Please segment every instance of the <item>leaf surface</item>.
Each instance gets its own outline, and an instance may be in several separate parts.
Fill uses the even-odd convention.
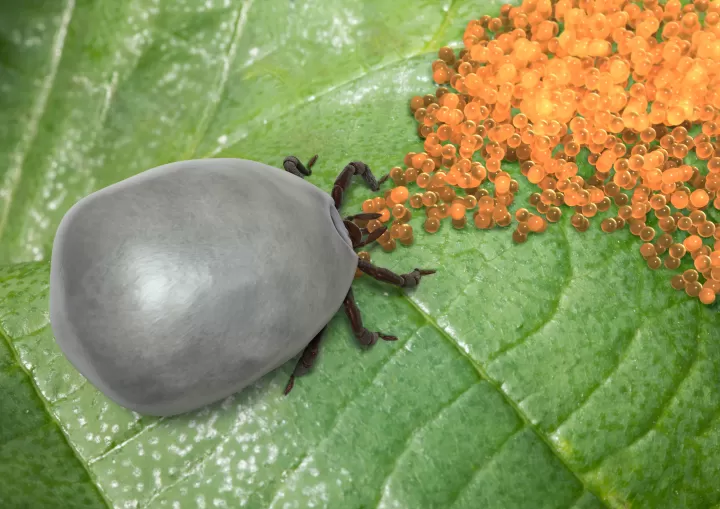
[[[629,232],[604,235],[596,225],[583,235],[574,231],[567,218],[525,244],[513,246],[509,232],[442,229],[436,236],[421,233],[419,213],[414,219],[416,245],[388,254],[372,249],[373,262],[403,273],[419,266],[441,269],[407,293],[363,278],[355,282],[356,296],[368,327],[397,335],[401,340],[360,351],[343,316],[334,318],[317,366],[287,398],[280,395],[293,363],[266,376],[251,389],[195,413],[168,419],[142,417],[110,403],[72,368],[56,347],[47,319],[48,259],[57,222],[72,204],[87,193],[165,162],[196,157],[242,157],[278,166],[285,155],[321,155],[310,180],[327,191],[346,162],[361,159],[381,174],[421,147],[406,105],[411,95],[433,92],[429,69],[437,48],[460,38],[467,20],[498,11],[500,3],[414,1],[330,2],[270,1],[220,2],[139,0],[107,3],[69,0],[58,2],[31,1],[0,6],[0,242],[0,357],[0,507],[56,507],[58,498],[75,507],[421,508],[717,508],[720,504],[720,325],[716,306],[706,308],[669,287],[667,271],[648,271]],[[358,180],[346,197],[345,211],[356,211],[370,193]]]

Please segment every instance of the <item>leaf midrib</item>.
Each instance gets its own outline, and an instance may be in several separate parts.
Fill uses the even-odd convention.
[[[589,487],[579,475],[569,465],[565,459],[561,456],[552,443],[532,422],[528,415],[502,390],[497,382],[489,376],[485,369],[470,356],[432,317],[407,294],[402,291],[401,298],[408,302],[427,323],[438,331],[441,336],[453,346],[457,351],[470,365],[484,381],[500,394],[506,404],[510,406],[523,423],[549,448],[553,455],[578,481],[585,490],[593,494],[604,507],[611,509],[600,492]],[[570,252],[570,245],[565,230],[567,224],[563,223],[557,225],[562,231],[568,247]],[[571,258],[570,253],[567,258]]]

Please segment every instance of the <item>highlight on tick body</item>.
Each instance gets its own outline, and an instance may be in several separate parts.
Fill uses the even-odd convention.
[[[541,233],[569,212],[572,227],[584,233],[594,221],[607,234],[626,228],[640,240],[640,251],[650,269],[665,268],[681,272],[670,280],[673,287],[709,305],[720,291],[720,226],[707,216],[720,209],[720,146],[717,141],[720,125],[720,1],[697,0],[685,6],[676,0],[661,4],[656,1],[524,0],[520,6],[502,5],[499,17],[484,16],[468,23],[459,52],[444,46],[432,64],[432,77],[439,86],[434,94],[412,97],[410,104],[425,151],[406,154],[403,163],[389,172],[395,186],[382,197],[363,202],[363,211],[383,214],[366,226],[371,231],[393,219],[391,228],[378,240],[385,251],[413,241],[412,229],[408,224],[412,209],[425,209],[425,231],[436,233],[449,216],[453,228],[465,228],[470,212],[475,228],[486,229],[514,225],[513,240],[524,243],[532,233]],[[521,183],[536,186],[526,207],[509,211]]]

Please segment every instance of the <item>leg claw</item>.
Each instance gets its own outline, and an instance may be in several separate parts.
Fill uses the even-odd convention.
[[[437,271],[433,269],[421,269],[415,268],[412,272],[402,275],[402,276],[405,281],[403,287],[408,288],[412,288],[418,286],[422,277],[433,274]]]

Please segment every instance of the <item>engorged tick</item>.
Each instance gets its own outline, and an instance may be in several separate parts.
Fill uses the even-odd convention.
[[[368,233],[351,221],[377,218],[379,214],[360,214],[342,219],[338,211],[353,176],[358,174],[376,192],[380,187],[367,165],[359,161],[348,164],[339,175],[329,195],[301,178],[310,175],[315,156],[306,167],[295,157],[284,159],[284,171],[256,162],[237,159],[208,159],[176,162],[154,168],[91,194],[72,206],[59,225],[53,246],[50,288],[50,319],[57,342],[71,363],[94,385],[116,403],[146,415],[172,415],[194,410],[238,392],[303,351],[284,392],[290,392],[296,378],[307,373],[314,363],[325,326],[343,304],[359,344],[367,346],[397,337],[365,329],[350,287],[357,269],[379,280],[406,288],[417,286],[421,278],[435,271],[416,269],[402,276],[358,258],[354,249],[376,240],[386,228]]]

